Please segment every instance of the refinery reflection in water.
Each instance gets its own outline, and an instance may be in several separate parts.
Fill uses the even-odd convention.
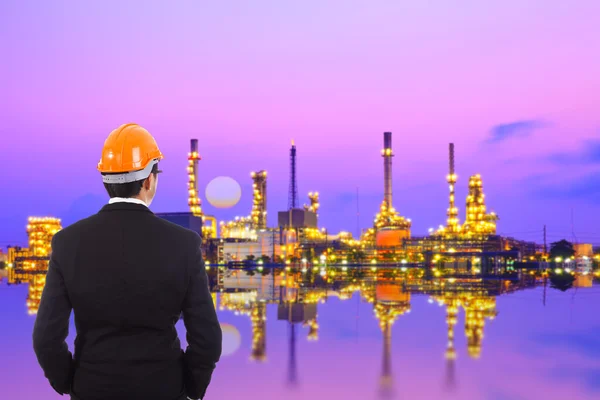
[[[440,351],[440,359],[445,358],[444,387],[447,393],[456,390],[457,384],[455,338],[461,333],[467,344],[466,353],[471,360],[481,358],[486,323],[497,316],[496,297],[509,293],[543,286],[544,300],[547,286],[565,291],[570,287],[592,288],[594,276],[587,271],[553,270],[538,267],[533,269],[492,268],[495,273],[484,273],[478,256],[472,265],[468,262],[442,262],[442,256],[433,252],[415,253],[423,259],[425,254],[431,259],[421,262],[390,262],[385,251],[375,251],[367,261],[363,258],[337,260],[335,253],[321,255],[319,259],[309,260],[291,257],[271,265],[261,262],[231,266],[227,263],[206,264],[214,302],[222,317],[231,314],[247,318],[251,328],[249,361],[259,364],[286,359],[285,383],[292,393],[299,394],[304,386],[311,383],[309,379],[302,380],[302,375],[312,372],[314,365],[302,365],[299,340],[318,341],[321,325],[330,328],[344,321],[319,320],[320,309],[332,297],[339,299],[342,310],[353,299],[360,300],[364,306],[373,309],[370,318],[377,323],[382,352],[379,358],[379,370],[365,369],[364,374],[377,378],[378,384],[371,392],[379,398],[401,398],[397,377],[405,375],[406,365],[401,372],[394,372],[394,364],[401,364],[392,356],[393,338],[394,324],[410,311],[415,298],[422,297],[445,308],[445,333],[441,328],[439,334],[447,337],[445,349]],[[8,256],[7,280],[9,284],[28,284],[26,303],[29,315],[37,313],[50,259],[50,245],[53,235],[62,228],[60,220],[52,218],[30,218],[28,226],[29,244],[28,248],[10,247]],[[466,225],[451,227],[456,220],[452,201],[450,207],[448,228],[433,232],[427,243],[416,240],[416,248],[436,246],[439,241],[441,247],[464,236],[477,237],[494,229],[495,214],[486,214],[479,176],[471,178]],[[223,358],[233,356],[245,343],[236,322],[223,324]],[[260,226],[265,223],[263,205],[266,188],[265,172],[254,173],[256,204],[249,219]],[[410,225],[410,220],[401,218],[385,201],[375,222],[387,226],[396,224],[400,231]],[[282,355],[280,349],[269,357],[269,340],[276,343],[285,337],[287,351]],[[276,316],[268,328],[273,330],[273,325],[286,326],[286,333],[267,334],[268,314]],[[307,211],[314,212],[318,209],[318,193],[310,193],[311,206],[306,206]],[[246,219],[237,224],[222,225],[222,230],[245,230]],[[460,311],[464,310],[464,328],[457,327]],[[465,257],[469,258],[485,253],[469,251]],[[272,231],[263,240],[274,244]],[[327,235],[315,230],[314,234],[324,236],[327,245]],[[451,255],[462,256],[460,251],[450,251]],[[455,178],[452,174],[449,179],[452,186]],[[362,360],[357,358],[356,363],[362,367]],[[214,230],[214,223],[208,229]]]
[[[447,344],[444,356],[446,360],[445,388],[450,391],[456,387],[455,366],[456,353],[455,344],[455,328],[460,308],[465,312],[464,336],[467,342],[468,356],[474,359],[481,357],[486,320],[494,319],[496,315],[496,297],[508,293],[535,287],[540,282],[529,274],[513,280],[470,278],[446,278],[426,277],[424,271],[414,270],[401,274],[385,269],[371,269],[348,271],[328,271],[334,278],[328,279],[320,274],[289,269],[263,272],[267,275],[255,272],[225,270],[213,289],[219,292],[219,310],[232,312],[237,316],[250,318],[252,336],[250,354],[250,360],[263,363],[268,357],[266,309],[270,305],[277,308],[277,320],[288,324],[287,384],[292,387],[297,386],[299,381],[296,343],[298,339],[298,326],[306,327],[305,338],[311,342],[319,339],[318,308],[332,296],[344,301],[359,295],[362,302],[370,304],[381,331],[382,352],[377,393],[379,398],[395,398],[392,352],[392,329],[395,322],[405,314],[411,312],[411,296],[427,296],[430,303],[436,303],[446,308]]]
[[[476,380],[470,360],[482,366],[496,364],[498,355],[509,343],[498,342],[498,336],[506,333],[506,324],[521,311],[512,307],[515,299],[530,293],[538,299],[536,307],[543,307],[539,295],[548,291],[552,297],[562,293],[550,287],[549,280],[542,275],[526,273],[510,277],[482,278],[476,275],[435,276],[422,269],[394,269],[370,266],[359,268],[314,268],[293,267],[245,271],[211,267],[207,270],[211,283],[212,296],[223,326],[223,355],[213,390],[215,395],[234,396],[233,391],[218,380],[232,374],[244,375],[243,386],[250,385],[263,374],[269,375],[263,398],[291,398],[327,399],[336,398],[319,392],[337,390],[334,383],[328,381],[351,371],[360,371],[361,377],[347,385],[363,393],[346,393],[345,398],[401,399],[406,394],[408,379],[433,379],[435,387],[425,394],[410,398],[444,398],[448,394],[457,399],[472,399],[471,387]],[[343,326],[353,326],[355,315],[347,312],[355,308],[363,310],[359,329],[368,331],[355,345],[331,333]],[[18,293],[28,293],[27,310],[33,314],[38,304],[32,301],[44,284],[34,276],[28,281],[30,288]],[[496,300],[506,298],[504,309],[509,311],[497,321],[504,324],[504,331],[490,321],[497,317]],[[419,330],[421,336],[424,325],[433,330],[428,338],[413,337],[408,341],[402,342],[411,331]],[[315,389],[315,371],[318,367],[327,378]],[[486,331],[495,333],[488,352],[483,349]],[[334,349],[339,346],[356,355],[347,359]],[[419,372],[409,372],[414,368],[418,368],[421,357],[425,357],[426,369]],[[406,355],[407,346],[423,349]],[[431,397],[434,389],[445,395]],[[428,302],[436,306],[428,310],[423,308]],[[181,337],[185,340],[182,327],[178,325]],[[359,325],[357,318],[356,323],[357,341]],[[524,327],[523,334],[531,333]],[[249,365],[242,363],[245,357]],[[486,378],[486,384],[493,380]]]

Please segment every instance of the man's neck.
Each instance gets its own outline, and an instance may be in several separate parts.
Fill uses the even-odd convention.
[[[133,199],[140,201],[141,201],[145,204],[147,204],[145,200],[138,196],[133,197],[129,198],[130,199],[134,200]]]

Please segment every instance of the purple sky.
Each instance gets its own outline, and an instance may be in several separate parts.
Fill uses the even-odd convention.
[[[481,172],[489,206],[500,215],[499,232],[540,241],[543,224],[548,224],[549,241],[571,236],[571,209],[577,240],[600,243],[600,234],[594,230],[600,222],[600,51],[600,3],[595,0],[568,2],[553,0],[454,3],[440,2],[434,6],[422,1],[237,2],[231,5],[195,1],[91,2],[65,1],[28,3],[6,0],[0,2],[0,30],[2,58],[0,65],[0,187],[0,246],[23,241],[27,215],[58,215],[68,222],[96,211],[106,198],[95,168],[105,136],[121,123],[135,121],[152,131],[166,156],[154,211],[183,211],[186,207],[186,153],[192,136],[200,140],[202,186],[218,175],[229,175],[242,183],[242,201],[232,210],[218,211],[207,205],[204,209],[222,219],[250,213],[249,171],[263,169],[269,170],[269,214],[273,225],[275,213],[287,206],[289,141],[294,138],[298,147],[299,190],[305,203],[308,190],[321,191],[321,223],[334,231],[344,229],[356,232],[356,186],[360,187],[360,226],[368,226],[382,199],[382,131],[392,130],[394,149],[394,203],[403,215],[412,218],[415,235],[444,222],[447,205],[447,142],[456,143],[458,183],[457,199],[462,220],[468,176]]]

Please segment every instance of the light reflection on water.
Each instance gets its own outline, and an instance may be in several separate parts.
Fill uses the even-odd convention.
[[[216,371],[206,399],[405,399],[591,399],[600,396],[600,320],[596,311],[600,293],[599,287],[572,289],[563,293],[554,289],[499,282],[458,282],[440,287],[441,281],[408,280],[383,282],[366,277],[355,282],[342,281],[332,285],[301,283],[293,276],[282,285],[281,277],[233,275],[223,281],[223,292],[215,296],[219,317],[224,327],[224,354]],[[27,295],[27,285],[11,286],[0,284],[1,351],[0,368],[6,398],[58,399],[43,377],[31,349],[31,331],[34,319],[27,315],[24,300]],[[183,343],[185,338],[183,324],[179,322],[178,329]]]

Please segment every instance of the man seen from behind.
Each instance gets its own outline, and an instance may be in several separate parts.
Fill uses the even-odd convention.
[[[201,240],[199,234],[161,219],[148,208],[155,196],[158,178],[158,162],[164,158],[155,140],[148,131],[136,124],[125,124],[114,130],[106,139],[98,167],[110,200],[98,213],[60,230],[53,238],[49,267],[33,334],[34,349],[39,362],[52,387],[60,394],[69,394],[73,400],[166,400],[203,399],[214,369],[220,357],[222,335],[209,288],[201,253]],[[76,332],[74,356],[66,345],[71,309],[74,313]],[[187,349],[182,350],[175,326],[182,314],[187,334]]]

